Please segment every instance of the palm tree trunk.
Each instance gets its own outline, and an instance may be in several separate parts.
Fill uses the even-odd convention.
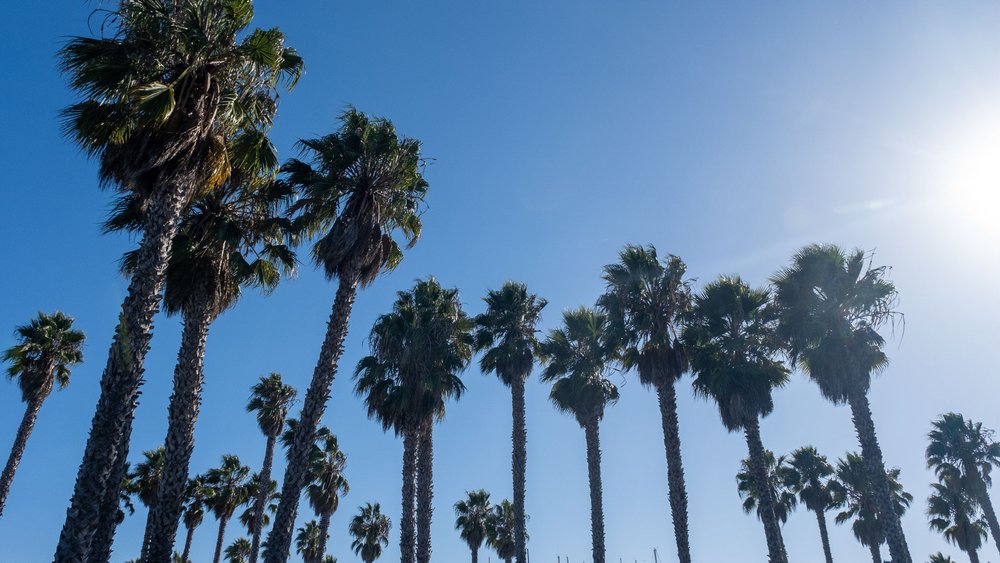
[[[787,563],[784,546],[779,523],[774,509],[776,501],[768,484],[765,456],[765,452],[760,435],[759,422],[756,418],[746,424],[745,431],[754,483],[759,501],[760,509],[758,513],[764,528],[767,544],[770,563]]]
[[[883,563],[880,553],[879,544],[873,544],[868,546],[874,563]]]
[[[107,563],[110,559],[117,527],[120,523],[118,514],[121,498],[121,484],[117,487],[108,487],[105,492],[97,527],[91,541],[87,563]],[[124,482],[128,469],[128,464],[127,460],[132,426],[132,421],[128,421],[119,438],[119,442],[117,447],[118,459],[112,473],[109,476],[109,482],[114,481],[120,484]]]
[[[676,399],[676,392],[673,379],[657,387],[657,393],[661,417],[668,470],[668,480],[669,498],[679,563],[691,563],[687,514],[687,496],[682,462]]]
[[[1000,550],[1000,526],[985,482],[982,478],[978,468],[973,464],[963,464],[966,475],[972,477],[975,497],[982,510],[988,524],[990,530],[990,534],[997,545],[998,550]]]
[[[289,557],[294,525],[299,499],[306,480],[311,448],[314,443],[318,425],[324,412],[343,347],[353,304],[356,297],[358,281],[357,275],[344,275],[340,280],[319,358],[315,368],[288,454],[288,462],[284,477],[280,501],[268,539],[268,547],[264,559],[266,563],[285,563]]]
[[[320,520],[321,538],[321,542],[320,551],[318,555],[317,561],[322,562],[326,553],[326,548],[329,537],[329,529],[332,512],[324,512],[321,516]]]
[[[433,509],[433,420],[426,420],[420,435],[418,461],[417,484],[417,550],[416,557],[417,563],[430,563],[431,550],[431,525]]]
[[[884,523],[884,532],[893,563],[913,563],[900,522],[900,516],[896,511],[887,478],[881,450],[877,438],[868,399],[864,392],[854,391],[848,395],[848,401],[851,408],[853,420],[862,451],[862,456],[874,490],[873,497],[880,516],[880,521]]]
[[[526,520],[524,507],[526,490],[526,427],[525,386],[524,377],[515,377],[511,385],[512,401],[512,442],[513,446],[512,457],[514,523],[514,530],[515,552],[517,563],[527,563],[526,548]]]
[[[980,560],[977,552],[975,549],[971,549],[967,552],[968,554],[970,559],[970,563],[980,563]]]
[[[471,551],[471,563],[478,563],[478,549],[470,547]]]
[[[150,542],[144,549],[142,560],[146,563],[170,563],[176,535],[183,509],[184,496],[188,481],[190,459],[193,453],[196,421],[198,417],[204,378],[203,365],[207,335],[213,316],[206,299],[201,299],[184,312],[184,327],[174,375],[173,390],[168,409],[168,428],[164,443],[165,451],[164,466],[158,492],[157,502],[151,510],[150,517],[152,524]]]
[[[151,539],[151,535],[153,520],[152,516],[156,506],[151,506],[149,510],[144,530],[144,536],[143,536],[141,552],[145,551],[147,549]],[[143,558],[142,561],[146,561]]]
[[[400,541],[401,563],[414,563],[415,559],[415,489],[417,446],[417,432],[411,429],[405,429],[403,433],[402,487],[402,508],[400,528]]]
[[[58,563],[78,563],[86,560],[101,515],[102,503],[108,488],[114,489],[116,501],[122,480],[108,479],[124,461],[117,448],[124,435],[129,435],[143,375],[143,363],[148,350],[153,328],[152,321],[160,305],[166,265],[179,219],[189,191],[184,184],[170,182],[160,187],[152,198],[146,213],[143,229],[144,236],[137,253],[136,268],[132,276],[101,381],[101,393],[54,559]]]
[[[219,528],[217,540],[213,559],[213,563],[219,563],[221,557],[223,546],[225,532],[229,518],[220,518],[219,523]]]
[[[259,557],[260,545],[260,539],[263,527],[263,516],[265,513],[268,493],[270,489],[273,455],[276,442],[276,436],[267,436],[265,453],[259,478],[260,485],[255,502],[255,517],[252,524],[252,530],[251,551],[249,559],[249,563],[256,563]]]
[[[187,529],[183,553],[182,552],[181,563],[190,563],[189,557],[193,539],[194,527],[189,527]]]
[[[832,553],[829,541],[828,531],[825,517],[825,513],[821,510],[817,510],[815,511],[820,532],[823,549],[826,563],[833,563]]]
[[[41,397],[31,401],[27,405],[6,465],[0,478],[0,517],[2,515],[6,500],[10,490],[13,479],[22,457],[28,440],[33,430],[43,401]]]
[[[594,418],[584,425],[587,453],[587,459],[591,507],[592,549],[592,563],[605,563],[606,555],[601,474],[601,456],[598,419]]]

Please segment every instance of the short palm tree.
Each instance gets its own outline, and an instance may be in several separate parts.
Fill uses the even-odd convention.
[[[846,251],[836,245],[808,245],[794,255],[791,265],[777,273],[772,279],[775,290],[775,299],[780,311],[779,332],[786,345],[789,356],[818,386],[824,397],[836,404],[849,404],[864,461],[872,478],[873,498],[881,513],[888,515],[883,523],[893,563],[908,563],[912,561],[901,524],[893,509],[894,502],[872,416],[868,393],[873,375],[884,368],[888,361],[882,349],[885,341],[877,331],[899,315],[894,309],[897,299],[896,287],[888,280],[886,267],[873,267],[862,250]]]
[[[470,549],[472,563],[478,563],[478,552],[482,544],[487,539],[487,522],[490,516],[492,507],[490,503],[489,495],[487,491],[481,489],[476,491],[467,491],[467,498],[455,503],[454,507],[456,515],[455,527],[460,533],[460,537],[466,542]]]
[[[279,373],[272,373],[262,378],[251,389],[251,397],[247,405],[247,411],[256,413],[258,425],[266,439],[265,453],[258,483],[271,483],[271,470],[275,445],[283,430],[289,409],[297,394],[293,387],[284,383]],[[250,563],[256,563],[259,551],[261,534],[265,518],[256,518],[252,521]],[[264,515],[270,491],[262,488],[254,492],[254,514]]]
[[[771,563],[786,563],[787,557],[778,519],[777,501],[768,483],[767,460],[760,433],[760,420],[773,410],[772,390],[782,386],[788,381],[788,369],[775,357],[780,348],[774,332],[776,316],[767,290],[751,288],[737,276],[724,276],[706,285],[695,301],[682,336],[690,351],[695,393],[717,402],[722,423],[729,432],[743,430],[749,452],[750,468],[760,507],[759,515],[763,524]]]
[[[516,551],[514,533],[515,527],[515,518],[513,505],[505,498],[498,504],[494,506],[487,521],[487,545],[494,550],[505,563],[511,563]]]
[[[251,543],[247,538],[239,537],[224,550],[224,560],[230,563],[248,563],[251,556]]]
[[[960,413],[946,413],[932,423],[933,427],[928,436],[929,442],[926,452],[928,467],[935,469],[940,477],[956,469],[961,476],[959,483],[965,487],[969,495],[981,508],[995,543],[1000,541],[1000,526],[987,488],[991,483],[991,468],[1000,466],[1000,444],[995,440],[993,431],[983,428],[982,424],[964,418]]]
[[[328,428],[322,427],[317,435],[317,449],[310,468],[309,479],[305,492],[308,502],[319,518],[319,523],[322,540],[320,559],[325,553],[325,547],[328,539],[331,517],[338,508],[340,497],[348,493],[350,489],[349,484],[344,475],[346,456],[340,449],[337,437],[330,432]]]
[[[653,245],[646,247],[627,245],[619,254],[619,261],[604,267],[603,277],[607,285],[606,291],[597,302],[607,313],[613,330],[623,349],[621,353],[623,368],[636,370],[642,384],[657,391],[667,461],[669,498],[679,561],[685,563],[691,562],[687,517],[687,500],[681,453],[675,384],[688,368],[687,354],[678,334],[681,321],[691,304],[691,290],[684,276],[687,268],[681,258],[671,255],[661,262]]]
[[[832,507],[833,499],[830,483],[835,468],[813,446],[804,446],[792,452],[787,465],[782,472],[785,484],[792,492],[798,495],[798,500],[809,510],[815,513],[820,532],[821,540],[826,563],[833,563],[825,514]]]
[[[243,465],[236,455],[223,455],[221,465],[217,468],[210,469],[206,474],[205,479],[206,485],[211,489],[211,493],[206,502],[207,506],[219,522],[219,527],[213,563],[219,563],[222,551],[226,527],[238,507],[248,502],[251,493],[249,485],[250,468]]]
[[[958,563],[949,556],[945,555],[940,552],[930,555],[928,563]]]
[[[834,501],[833,506],[841,509],[834,520],[839,525],[853,519],[852,531],[858,542],[869,548],[874,563],[882,563],[879,546],[886,541],[884,522],[887,520],[882,514],[876,501],[867,466],[859,454],[849,452],[846,457],[838,461],[835,481],[831,482]],[[886,473],[885,479],[890,485],[893,497],[893,512],[900,517],[912,501],[912,496],[904,490],[898,480],[900,469],[892,469]]]
[[[765,450],[766,482],[769,496],[775,500],[773,508],[775,516],[782,525],[786,523],[789,516],[797,504],[796,496],[787,485],[785,479],[785,473],[788,468],[785,456],[776,457],[771,450]],[[763,520],[761,498],[752,469],[752,460],[748,458],[741,461],[741,470],[736,474],[738,494],[743,501],[743,509],[745,513],[757,512],[758,519]]]
[[[313,258],[329,278],[338,278],[338,288],[323,344],[303,406],[296,436],[292,446],[282,488],[282,498],[268,542],[267,563],[285,562],[289,554],[300,492],[307,480],[311,450],[336,371],[358,286],[367,287],[381,272],[392,269],[402,260],[402,250],[394,235],[398,231],[409,246],[415,244],[421,232],[419,213],[428,185],[421,174],[420,142],[399,137],[392,123],[385,119],[369,117],[353,108],[341,115],[341,129],[324,137],[299,141],[308,161],[293,159],[284,164],[285,181],[299,192],[301,197],[295,205],[296,223],[306,235],[321,236],[313,248]]]
[[[389,545],[389,534],[391,527],[390,519],[382,513],[380,503],[368,503],[361,507],[359,512],[350,522],[349,531],[353,539],[351,547],[355,554],[359,556],[364,563],[372,563],[382,555],[383,549]]]
[[[524,510],[526,483],[526,439],[525,382],[533,367],[538,350],[537,325],[547,301],[529,292],[524,284],[508,281],[498,290],[489,290],[485,299],[487,310],[476,317],[475,348],[481,353],[480,368],[483,373],[495,373],[505,385],[511,389],[512,405],[512,467],[515,526],[515,543],[518,563],[526,563],[526,520]]]
[[[976,502],[962,485],[960,475],[953,473],[942,475],[941,482],[930,485],[933,490],[928,500],[928,513],[930,530],[941,532],[946,539],[968,554],[972,563],[979,563],[978,552],[987,536],[986,523],[981,516]]]
[[[311,520],[305,523],[303,527],[299,528],[296,538],[296,551],[302,556],[304,563],[321,563],[325,542],[322,536],[322,531],[319,524],[315,520]]]
[[[84,333],[73,328],[73,318],[57,311],[51,315],[40,313],[26,325],[18,326],[15,330],[18,343],[4,351],[2,359],[8,363],[7,374],[10,379],[17,379],[26,408],[6,465],[0,478],[0,512],[1,516],[17,469],[43,403],[57,385],[61,390],[69,384],[71,367],[83,361],[82,350],[85,338]]]
[[[201,525],[204,519],[204,512],[206,503],[213,490],[208,487],[204,476],[200,475],[190,479],[186,491],[185,505],[182,520],[186,530],[185,541],[180,563],[190,563],[190,553],[195,529]]]
[[[135,469],[131,476],[131,482],[133,490],[143,505],[147,507],[148,512],[142,546],[143,550],[147,546],[152,536],[152,515],[159,497],[158,493],[163,476],[165,459],[165,448],[161,446],[155,449],[143,452],[144,460],[136,464]]]
[[[101,384],[102,391],[54,560],[62,562],[88,560],[93,541],[108,543],[114,531],[113,518],[101,524],[102,516],[113,513],[122,474],[155,313],[159,305],[166,264],[181,213],[195,190],[213,188],[226,181],[234,164],[246,172],[273,168],[277,159],[267,135],[277,108],[277,87],[282,76],[290,87],[302,72],[302,61],[277,29],[246,31],[253,18],[252,0],[122,0],[107,14],[100,38],[75,37],[60,52],[62,68],[83,100],[64,110],[67,134],[99,162],[101,183],[143,196],[142,239]],[[155,563],[168,563],[171,553]]]
[[[545,364],[541,377],[543,381],[552,383],[550,398],[558,410],[573,415],[585,433],[591,507],[592,557],[594,563],[605,563],[606,557],[602,492],[599,424],[607,406],[619,399],[619,390],[607,377],[615,358],[615,350],[610,338],[607,315],[584,307],[563,312],[563,326],[550,332],[540,348],[541,356]]]

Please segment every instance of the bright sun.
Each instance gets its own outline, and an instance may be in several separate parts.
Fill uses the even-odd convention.
[[[940,211],[946,214],[948,224],[963,238],[976,245],[980,243],[993,244],[1000,242],[1000,128],[994,127],[977,128],[976,133],[957,140],[956,146],[945,154],[945,164],[941,180]]]

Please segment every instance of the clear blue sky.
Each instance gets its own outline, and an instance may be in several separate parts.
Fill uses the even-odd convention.
[[[903,522],[916,561],[937,550],[964,558],[927,528],[924,510],[931,474],[923,468],[924,437],[933,416],[952,409],[1000,428],[996,405],[1000,258],[997,214],[1000,165],[1000,5],[982,2],[840,3],[497,2],[323,2],[316,0],[257,0],[259,26],[280,25],[309,67],[297,90],[284,96],[274,138],[284,158],[292,155],[294,139],[327,133],[346,104],[393,119],[403,133],[422,139],[432,164],[425,236],[399,269],[360,295],[326,420],[349,455],[350,492],[332,522],[331,554],[350,562],[346,525],[357,505],[376,500],[398,521],[401,444],[366,418],[347,374],[362,353],[370,324],[413,279],[431,274],[460,289],[469,313],[479,313],[483,291],[517,278],[550,301],[543,324],[552,328],[563,308],[592,303],[602,289],[599,272],[626,242],[647,243],[683,257],[699,283],[725,272],[762,284],[802,244],[816,241],[875,249],[900,289],[907,327],[887,346],[892,363],[871,389],[875,420],[887,463],[902,468],[902,481],[916,499]],[[46,561],[53,552],[99,391],[98,381],[125,286],[115,262],[134,242],[98,233],[110,197],[96,186],[95,166],[60,135],[57,111],[73,100],[56,68],[55,52],[66,36],[88,33],[87,18],[97,2],[69,2],[5,2],[0,9],[0,46],[6,54],[0,110],[0,164],[4,172],[0,227],[5,275],[0,278],[0,346],[12,343],[9,331],[41,310],[64,309],[87,332],[86,363],[74,370],[71,386],[45,403],[0,524],[0,559],[13,562]],[[272,297],[248,296],[214,325],[208,341],[205,394],[192,470],[203,471],[229,452],[258,467],[265,443],[243,405],[256,377],[276,370],[302,390],[312,371],[335,288],[308,265]],[[620,403],[610,409],[602,426],[608,560],[650,561],[653,546],[664,561],[674,561],[660,423],[653,394],[625,374]],[[690,507],[691,545],[697,561],[765,561],[762,526],[740,510],[734,479],[746,443],[723,430],[713,406],[691,395],[688,378],[681,383],[679,412]],[[455,532],[451,506],[467,489],[486,488],[498,499],[510,496],[509,394],[498,381],[467,371],[468,398],[451,406],[436,435],[434,560],[461,561],[469,555]],[[583,434],[575,421],[550,407],[546,388],[533,379],[528,389],[530,550],[532,561],[586,561],[591,553]],[[811,443],[833,459],[857,447],[848,410],[823,401],[814,385],[799,375],[775,396],[776,410],[761,427],[765,444],[781,453]],[[134,435],[132,459],[161,442],[179,333],[178,319],[158,318]],[[790,558],[801,563],[822,560],[815,519],[799,510],[784,528]],[[0,453],[5,457],[23,410],[15,384],[0,386]],[[142,509],[119,529],[114,562],[137,556],[145,515]],[[831,527],[833,553],[842,562],[868,557],[845,525]],[[194,559],[205,561],[213,548],[215,522],[209,517],[195,535]],[[384,561],[398,557],[395,532]],[[233,522],[226,543],[242,531]]]

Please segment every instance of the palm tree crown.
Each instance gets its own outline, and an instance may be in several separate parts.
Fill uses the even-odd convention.
[[[782,471],[783,477],[788,487],[809,510],[816,511],[828,511],[833,501],[832,492],[828,484],[834,473],[834,468],[827,460],[826,456],[821,455],[813,446],[804,446],[793,451]]]
[[[875,504],[868,473],[861,456],[855,453],[848,453],[846,457],[838,461],[836,475],[837,479],[831,483],[834,497],[834,506],[842,510],[835,518],[838,525],[853,519],[852,531],[856,539],[864,546],[877,546],[885,542],[885,533],[881,523],[882,519]],[[898,515],[902,515],[912,502],[913,496],[906,492],[898,479],[900,473],[900,469],[890,469],[886,475],[893,495],[894,507]]]
[[[964,490],[955,476],[946,477],[939,483],[932,484],[932,493],[928,499],[928,513],[930,529],[942,533],[946,540],[957,545],[961,550],[973,555],[983,544],[987,536],[987,524],[981,516],[975,500]]]
[[[230,563],[248,563],[251,551],[251,545],[249,540],[241,537],[237,539],[224,550],[224,559]]]
[[[291,386],[283,383],[280,373],[272,373],[262,378],[251,389],[251,397],[246,407],[247,411],[256,413],[257,422],[262,432],[269,437],[278,437],[284,427],[288,411],[296,396],[296,390]]]
[[[509,561],[515,556],[515,540],[514,533],[515,525],[513,504],[508,499],[504,499],[494,506],[486,521],[487,535],[487,545],[495,551],[500,558]]]
[[[145,506],[150,507],[155,505],[160,482],[163,476],[163,470],[165,459],[165,451],[162,446],[155,449],[143,452],[144,460],[136,464],[131,480],[136,494]]]
[[[310,520],[303,525],[298,531],[296,538],[296,551],[302,556],[305,563],[319,563],[322,557],[325,545],[325,538],[322,537],[322,532],[319,524],[314,520]]]
[[[765,456],[767,483],[770,493],[775,502],[773,510],[776,517],[783,523],[787,522],[789,514],[795,509],[797,502],[795,495],[787,485],[784,478],[788,465],[785,456],[776,457],[772,451],[766,449]],[[743,511],[748,514],[755,511],[759,519],[762,519],[761,513],[763,509],[749,459],[744,459],[741,463],[741,468],[736,476],[739,496],[743,501]]]
[[[454,508],[456,515],[455,528],[460,531],[460,536],[468,545],[473,552],[477,552],[487,536],[487,521],[491,510],[491,506],[488,492],[481,489],[476,491],[469,491],[466,498],[455,503]]]
[[[3,361],[8,362],[7,374],[10,379],[17,379],[24,402],[30,403],[45,399],[56,384],[61,389],[69,385],[70,375],[70,367],[83,361],[82,350],[85,338],[84,333],[72,328],[73,319],[60,311],[50,314],[40,313],[26,325],[18,326],[15,330],[18,343],[4,351]]]
[[[505,385],[511,386],[517,378],[524,379],[530,374],[539,345],[536,327],[547,301],[529,292],[523,283],[507,282],[498,290],[489,290],[485,299],[487,311],[475,317],[475,350],[484,353],[480,359],[480,367],[483,373],[495,373]]]
[[[993,467],[1000,467],[1000,443],[993,439],[993,431],[983,428],[982,424],[965,419],[960,413],[946,413],[932,423],[933,428],[928,435],[929,444],[925,452],[928,466],[941,472],[956,468],[964,472],[976,472],[988,485],[991,481],[991,471]]]
[[[306,488],[306,494],[310,505],[317,514],[333,514],[339,506],[340,496],[348,493],[350,489],[349,484],[343,473],[346,465],[346,455],[340,450],[337,438],[325,427],[318,431],[316,455],[310,469],[310,481]]]
[[[351,549],[366,563],[371,563],[381,556],[384,548],[389,544],[389,532],[391,528],[391,523],[388,517],[381,512],[380,503],[368,503],[360,508],[360,512],[352,518],[349,527],[349,532],[352,537]]]

